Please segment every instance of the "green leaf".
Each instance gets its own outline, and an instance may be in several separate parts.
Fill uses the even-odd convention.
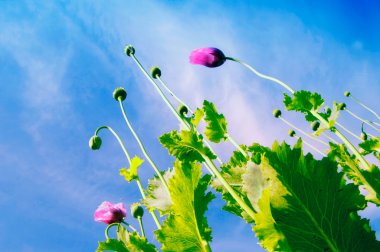
[[[196,111],[195,111],[193,116],[190,121],[191,121],[191,122],[195,129],[196,128],[198,127],[199,123],[203,118],[204,117],[204,113],[202,109],[197,108]]]
[[[330,142],[330,146],[331,152],[327,155],[332,159],[338,161],[343,171],[347,176],[351,180],[357,185],[363,185],[364,189],[368,191],[368,195],[366,197],[367,200],[372,202],[379,206],[380,206],[380,171],[378,167],[373,164],[369,170],[364,170],[360,167],[360,163],[354,155],[350,155],[346,147],[342,144],[338,145]]]
[[[140,237],[138,233],[136,232],[128,232],[128,230],[122,225],[118,225],[117,232],[117,236],[119,240],[123,242],[128,250],[126,251],[135,252],[157,252],[157,251],[156,247],[152,244],[149,243],[145,237]]]
[[[158,241],[163,244],[162,251],[208,251],[208,246],[207,242],[211,241],[211,231],[204,216],[207,206],[214,196],[211,192],[206,193],[207,187],[210,181],[210,176],[206,175],[201,179],[201,164],[175,161],[174,166],[175,175],[168,181],[172,202],[170,214],[163,224],[162,229],[155,231]]]
[[[317,120],[317,118],[312,115],[311,111],[313,111],[317,112],[319,108],[323,105],[324,101],[319,93],[312,93],[308,91],[302,90],[294,93],[292,98],[284,92],[284,102],[285,108],[289,111],[297,111],[306,114],[306,117],[305,117],[307,121],[312,122]]]
[[[314,135],[318,136],[323,132],[332,128],[335,124],[339,116],[340,111],[337,106],[337,104],[338,103],[334,102],[333,107],[330,113],[318,113],[324,118],[325,118],[328,123],[328,125],[324,124],[326,123],[321,123],[321,124],[318,129],[314,134]]]
[[[129,168],[121,168],[120,171],[120,175],[124,177],[126,181],[130,182],[135,179],[138,178],[138,169],[144,161],[144,160],[140,158],[137,156],[136,156],[131,159],[131,164]]]
[[[225,118],[222,114],[218,114],[218,113],[214,104],[206,100],[203,103],[203,110],[205,114],[206,127],[205,132],[206,137],[211,141],[215,143],[219,143],[222,139],[225,140],[227,139],[226,134],[227,136],[227,123]]]
[[[129,251],[126,247],[123,241],[115,239],[110,239],[104,242],[98,242],[98,247],[96,251],[96,252],[109,251],[125,252],[129,252]]]
[[[142,203],[146,206],[149,211],[158,210],[161,216],[168,214],[171,204],[172,206],[172,201],[170,196],[161,180],[156,176],[154,177],[148,181],[148,187],[146,192],[147,194],[146,198],[142,200]],[[174,171],[169,169],[163,174],[165,181],[167,181],[174,175]]]
[[[359,144],[363,151],[363,154],[366,155],[372,153],[373,153],[376,158],[380,160],[380,138],[376,137],[373,137]]]
[[[311,154],[303,156],[300,139],[293,149],[284,143],[281,146],[275,143],[272,150],[264,150],[263,156],[260,168],[264,179],[268,183],[262,192],[262,196],[258,203],[258,209],[255,219],[254,231],[259,238],[262,246],[270,251],[380,251],[380,243],[376,240],[374,231],[370,229],[368,220],[361,218],[356,212],[365,208],[366,202],[356,185],[346,183],[343,172],[338,172],[338,164],[327,157],[316,161]]]
[[[173,131],[164,134],[160,137],[160,141],[163,146],[168,149],[169,154],[174,156],[181,161],[186,161],[190,162],[195,161],[203,162],[204,160],[203,156],[207,156],[211,159],[215,159],[216,157],[209,148],[203,145],[203,140],[202,136],[197,133],[196,131],[192,130],[182,130],[179,134],[178,131]]]

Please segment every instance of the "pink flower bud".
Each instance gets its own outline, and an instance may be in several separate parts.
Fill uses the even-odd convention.
[[[226,58],[222,51],[216,48],[200,48],[192,51],[190,55],[190,63],[193,64],[198,64],[213,68],[213,67],[217,67],[221,65],[225,62]]]
[[[108,201],[104,201],[96,210],[94,214],[94,220],[98,222],[102,222],[108,224],[116,223],[117,222],[121,222],[126,216],[126,210],[123,203],[118,203],[114,205]]]

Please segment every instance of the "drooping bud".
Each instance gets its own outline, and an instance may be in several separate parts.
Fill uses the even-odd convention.
[[[135,51],[134,47],[131,45],[127,45],[125,48],[125,54],[128,56],[134,55]]]
[[[119,101],[119,98],[122,102],[123,101],[126,99],[127,96],[127,93],[124,88],[120,87],[119,87],[115,89],[113,93],[113,98],[117,101]]]
[[[188,109],[185,105],[181,104],[178,108],[178,112],[181,116],[185,116],[188,112]]]
[[[346,104],[344,103],[340,103],[337,105],[337,109],[340,110],[345,110],[346,108]]]
[[[311,125],[311,127],[313,131],[317,131],[320,125],[320,122],[318,121],[314,121]]]
[[[349,91],[345,91],[344,94],[344,96],[349,97],[350,96],[350,92]]]
[[[121,203],[113,204],[107,201],[104,201],[96,210],[94,214],[94,220],[100,222],[102,222],[106,224],[110,224],[120,222],[126,217],[126,210],[123,203]]]
[[[150,71],[152,78],[157,79],[157,77],[161,77],[161,71],[159,67],[157,66],[153,66]]]
[[[131,213],[133,217],[137,219],[137,218],[141,218],[143,215],[144,214],[144,210],[140,203],[135,203],[133,204],[132,204],[130,208],[131,208]]]
[[[102,142],[102,141],[100,137],[96,135],[95,135],[91,137],[89,141],[89,146],[92,150],[96,150],[100,149]]]
[[[290,129],[288,132],[288,134],[291,138],[292,137],[296,136],[296,132],[294,130]]]
[[[361,139],[364,141],[366,141],[368,138],[367,134],[364,132],[362,132],[361,135]]]
[[[215,67],[221,66],[226,60],[224,53],[220,50],[216,48],[210,48],[201,48],[195,49],[191,52],[190,57],[190,63],[193,64],[197,64],[212,68]]]
[[[281,111],[282,110],[276,109],[272,111],[274,112],[273,113],[274,117],[278,118],[281,117],[282,114]]]

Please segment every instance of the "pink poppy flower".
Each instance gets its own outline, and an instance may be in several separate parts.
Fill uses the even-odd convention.
[[[117,222],[121,222],[126,216],[126,210],[123,203],[118,203],[113,205],[113,204],[107,201],[104,201],[96,210],[94,214],[94,220],[98,222],[102,222],[108,224],[116,223]]]
[[[192,64],[196,64],[203,65],[207,67],[211,67],[211,68],[220,66],[221,65],[225,62],[226,58],[222,51],[216,48],[200,48],[192,51],[190,55],[190,63]]]

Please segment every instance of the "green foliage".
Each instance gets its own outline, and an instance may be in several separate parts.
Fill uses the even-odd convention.
[[[130,182],[135,179],[138,178],[138,169],[142,164],[145,161],[137,156],[136,156],[131,159],[131,164],[129,168],[121,168],[120,171],[120,175],[124,177],[126,181]]]
[[[96,251],[96,252],[109,251],[125,252],[129,252],[129,251],[126,247],[123,241],[116,239],[108,239],[107,241],[103,242],[98,242],[98,247]]]
[[[148,181],[148,187],[146,193],[147,194],[146,198],[142,200],[142,203],[146,206],[149,211],[158,210],[161,216],[166,215],[169,211],[172,201],[170,196],[161,180],[156,176],[154,177]],[[167,181],[174,175],[174,171],[172,170],[167,170],[163,175],[163,176],[166,182]]]
[[[193,117],[191,119],[191,124],[195,127],[193,128],[197,128],[199,124],[199,122],[203,119],[204,115],[204,111],[201,109],[197,108],[195,112],[194,113]]]
[[[206,156],[211,159],[215,159],[216,157],[209,148],[204,146],[203,141],[203,137],[194,130],[183,130],[178,133],[178,131],[173,131],[164,134],[160,137],[160,141],[163,146],[168,149],[169,154],[175,156],[178,160],[182,161],[186,161],[190,162],[195,161],[203,162],[204,160],[203,156]]]
[[[174,175],[168,182],[169,189],[171,198],[173,203],[170,208],[170,214],[163,224],[162,229],[156,231],[157,240],[163,244],[162,251],[209,251],[207,242],[211,241],[211,230],[208,226],[206,218],[204,216],[208,204],[215,196],[210,192],[206,193],[207,186],[210,182],[211,177],[207,174],[201,178],[201,165],[194,163],[176,161],[174,164]]]
[[[309,113],[311,111],[318,111],[319,108],[323,105],[324,101],[319,93],[312,93],[308,91],[302,90],[294,93],[292,98],[284,92],[284,104],[287,110],[293,111],[292,110],[301,112],[305,113]]]
[[[225,140],[227,139],[226,134],[227,136],[227,123],[225,118],[223,114],[218,114],[218,113],[214,104],[206,100],[203,103],[203,110],[205,114],[205,118],[204,119],[206,123],[205,136],[211,141],[215,143],[219,143],[222,139]]]
[[[331,149],[329,155],[330,158],[338,161],[343,171],[347,176],[351,180],[357,185],[362,185],[368,192],[366,199],[380,206],[380,171],[378,167],[374,165],[371,166],[369,170],[365,170],[361,169],[360,164],[355,155],[350,155],[345,145],[339,144],[341,145],[330,143],[330,147]]]
[[[376,137],[373,137],[359,144],[363,151],[363,154],[366,155],[372,153],[376,158],[380,160],[380,138]]]
[[[264,150],[260,167],[262,178],[265,182],[258,205],[254,230],[263,247],[270,251],[379,251],[380,243],[376,241],[374,232],[370,229],[368,220],[359,218],[357,211],[365,208],[366,204],[364,197],[360,195],[358,187],[353,184],[346,184],[343,173],[338,171],[337,163],[326,157],[321,160],[316,160],[309,154],[304,156],[301,149],[301,141],[292,149],[284,143],[281,146],[275,143],[272,150]]]

